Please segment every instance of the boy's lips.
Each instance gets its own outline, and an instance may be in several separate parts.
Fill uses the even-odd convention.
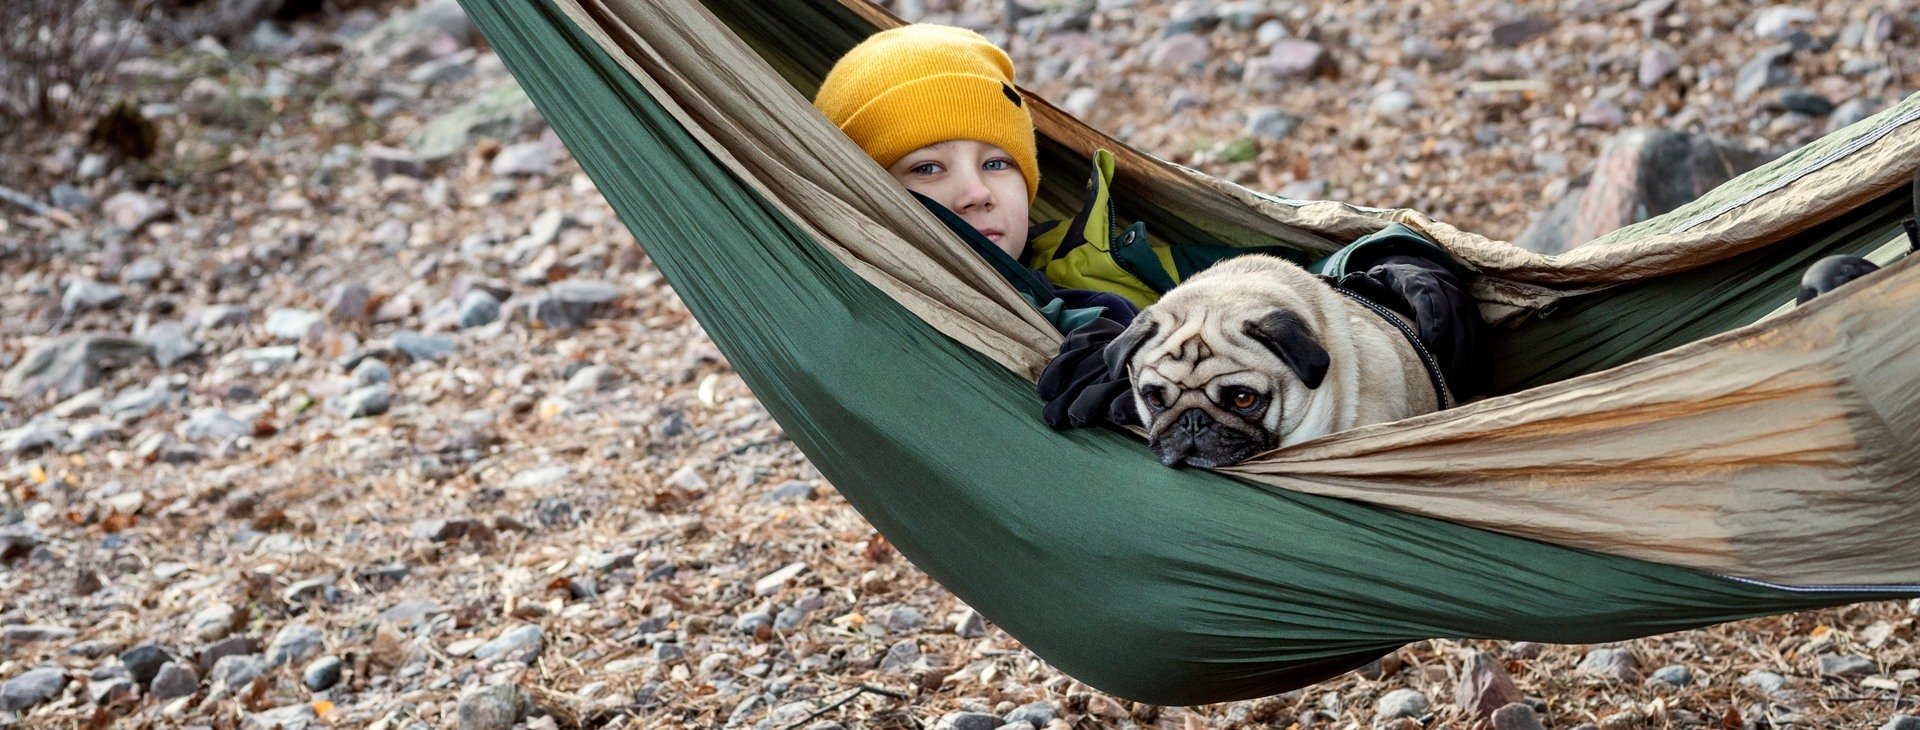
[[[1004,232],[996,229],[992,229],[981,229],[980,233],[984,236],[995,242],[997,242],[1005,236]]]

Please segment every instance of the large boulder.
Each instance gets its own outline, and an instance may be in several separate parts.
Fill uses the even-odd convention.
[[[1620,133],[1606,143],[1586,186],[1574,188],[1515,241],[1520,246],[1543,253],[1559,253],[1621,228],[1671,211],[1694,200],[1714,188],[1777,157],[1774,152],[1747,149],[1728,140],[1708,136],[1662,130],[1635,129]]]

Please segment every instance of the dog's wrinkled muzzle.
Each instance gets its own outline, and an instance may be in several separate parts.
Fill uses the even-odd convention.
[[[1187,466],[1209,468],[1236,463],[1262,450],[1258,438],[1241,430],[1225,427],[1211,416],[1197,408],[1191,408],[1178,415],[1150,438],[1149,444],[1165,466],[1172,468]]]

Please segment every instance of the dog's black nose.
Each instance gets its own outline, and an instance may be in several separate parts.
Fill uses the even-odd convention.
[[[1188,410],[1181,414],[1177,425],[1182,431],[1191,436],[1196,436],[1210,424],[1211,420],[1198,408]]]

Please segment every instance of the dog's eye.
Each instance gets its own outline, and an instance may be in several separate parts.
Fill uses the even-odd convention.
[[[1148,405],[1154,408],[1158,409],[1166,407],[1166,402],[1162,391],[1157,388],[1145,392],[1144,397]]]
[[[1259,399],[1258,395],[1251,390],[1243,389],[1237,389],[1231,396],[1231,403],[1232,407],[1238,410],[1247,410],[1252,408],[1258,403]]]

